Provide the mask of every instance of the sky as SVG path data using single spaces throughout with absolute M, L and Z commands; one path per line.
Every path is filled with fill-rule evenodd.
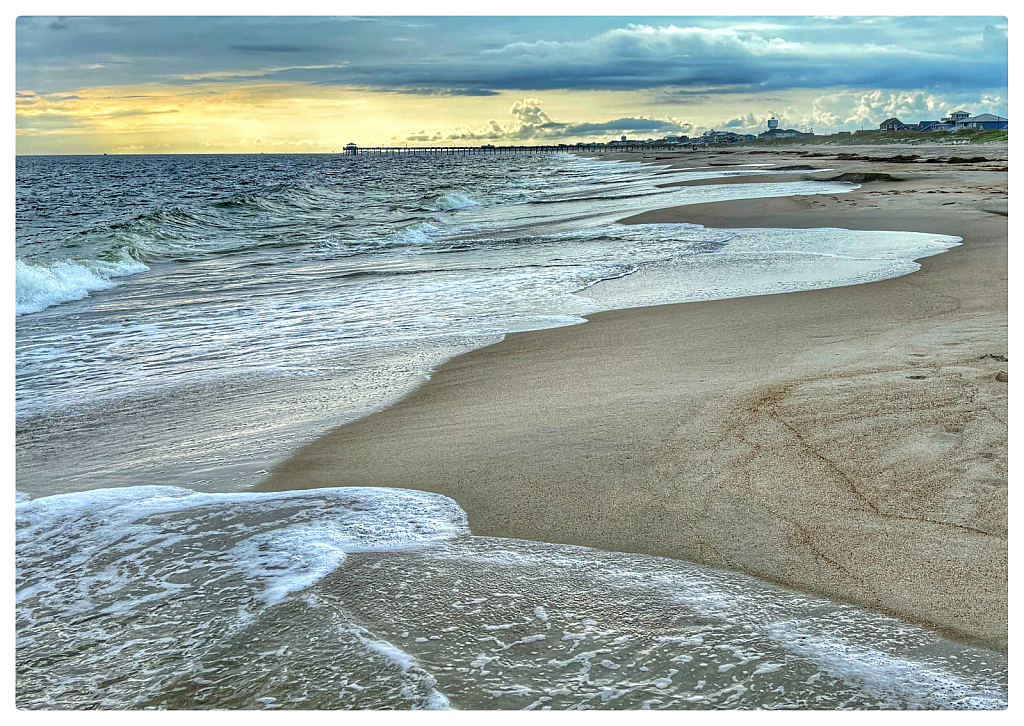
M 1008 116 L 1008 20 L 1004 17 L 341 17 L 68 17 L 23 15 L 16 20 L 16 150 L 18 154 L 331 152 L 352 141 L 361 145 L 467 145 L 515 143 L 568 143 L 699 133 L 710 128 L 758 133 L 773 115 L 784 126 L 826 132 L 874 127 L 893 115 L 908 123 L 938 118 L 955 109 Z

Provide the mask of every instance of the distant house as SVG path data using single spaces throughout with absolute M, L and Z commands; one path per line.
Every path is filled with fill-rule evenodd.
M 767 131 L 761 133 L 757 135 L 756 139 L 760 141 L 771 140 L 782 138 L 805 137 L 813 137 L 815 134 L 808 132 L 801 132 L 795 129 L 790 129 L 772 128 Z
M 937 122 L 920 122 L 920 130 L 935 131 L 955 131 L 968 129 L 977 130 L 1008 130 L 1008 119 L 991 114 L 981 114 L 972 118 L 968 112 L 960 110 L 950 113 Z M 928 127 L 922 126 L 927 123 Z
M 954 131 L 960 128 L 959 124 L 971 115 L 965 111 L 955 111 L 950 113 L 944 117 L 937 123 L 929 127 L 928 131 Z
M 884 132 L 892 132 L 908 130 L 909 126 L 901 121 L 897 118 L 893 117 L 882 122 L 879 126 L 879 131 Z
M 916 130 L 921 131 L 931 131 L 935 125 L 939 124 L 939 121 L 935 120 L 923 120 L 918 122 Z
M 745 141 L 753 141 L 757 139 L 757 136 L 753 134 L 743 134 L 745 135 L 741 135 L 740 140 Z
M 705 144 L 711 144 L 736 143 L 744 137 L 733 132 L 718 131 L 711 129 L 703 133 L 698 139 L 692 141 L 698 141 Z
M 703 143 L 710 144 L 726 144 L 735 143 L 741 140 L 741 136 L 733 132 L 716 131 L 712 129 L 703 133 L 700 139 Z
M 979 130 L 1008 130 L 1008 120 L 1009 119 L 991 114 L 980 114 L 980 115 L 964 119 L 958 123 L 958 127 Z

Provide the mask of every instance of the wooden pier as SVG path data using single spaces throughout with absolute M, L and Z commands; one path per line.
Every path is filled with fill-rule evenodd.
M 487 154 L 502 155 L 525 154 L 568 153 L 583 151 L 590 152 L 622 152 L 681 151 L 689 149 L 691 145 L 618 144 L 614 146 L 540 145 L 501 146 L 486 145 L 473 147 L 469 146 L 420 147 L 403 146 L 399 147 L 375 146 L 362 147 L 350 143 L 343 152 L 349 155 L 357 155 L 361 154 L 415 156 L 422 155 L 445 156 L 475 154 Z

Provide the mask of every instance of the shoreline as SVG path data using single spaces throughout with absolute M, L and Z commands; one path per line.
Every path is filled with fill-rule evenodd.
M 466 511 L 474 535 L 529 539 L 672 557 L 733 570 L 929 626 L 950 637 L 1006 653 L 1006 313 L 1007 233 L 1005 172 L 965 165 L 943 167 L 814 158 L 831 176 L 848 171 L 892 172 L 898 181 L 869 182 L 849 193 L 718 202 L 657 210 L 629 217 L 623 223 L 689 222 L 711 227 L 829 227 L 950 234 L 963 238 L 963 245 L 919 261 L 919 272 L 866 284 L 763 296 L 612 310 L 587 316 L 588 324 L 506 335 L 505 341 L 456 357 L 437 369 L 427 383 L 388 409 L 337 428 L 294 453 L 257 488 L 263 491 L 332 486 L 389 486 L 445 493 Z M 729 161 L 807 162 L 805 150 L 684 153 L 676 164 L 730 156 Z M 964 150 L 941 148 L 948 157 Z

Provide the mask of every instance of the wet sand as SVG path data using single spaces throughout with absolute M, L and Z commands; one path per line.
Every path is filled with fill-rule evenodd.
M 858 148 L 699 152 L 656 163 L 687 167 L 718 163 L 811 164 L 835 170 L 786 175 L 786 179 L 829 178 L 843 172 L 885 172 L 901 180 L 868 183 L 848 194 L 722 202 L 654 211 L 628 218 L 627 223 L 690 222 L 712 227 L 823 227 L 931 232 L 961 236 L 965 244 L 922 262 L 921 271 L 897 279 L 842 288 L 613 311 L 590 316 L 586 325 L 510 335 L 503 342 L 454 359 L 437 370 L 428 383 L 389 409 L 339 428 L 301 449 L 260 484 L 263 490 L 340 486 L 390 486 L 440 492 L 466 509 L 473 534 L 585 545 L 605 550 L 663 555 L 724 567 L 931 626 L 950 637 L 1005 652 L 1007 643 L 1007 220 L 1006 146 L 996 147 Z M 906 152 L 937 159 L 986 155 L 993 163 L 953 164 L 883 162 L 876 159 Z M 876 160 L 827 158 L 849 152 Z

